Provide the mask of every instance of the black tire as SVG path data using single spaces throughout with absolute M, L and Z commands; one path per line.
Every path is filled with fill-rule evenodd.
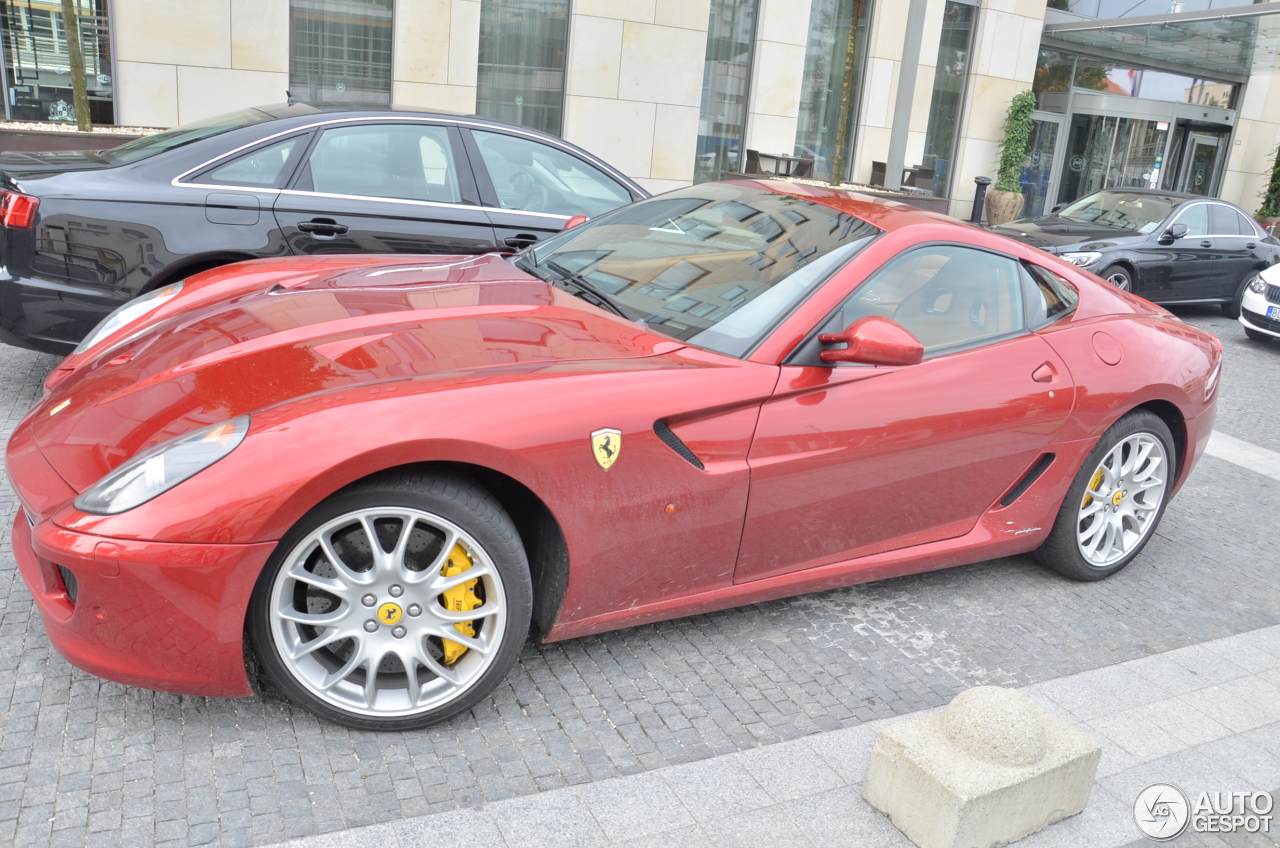
M 1107 267 L 1098 275 L 1117 288 L 1123 291 L 1129 292 L 1133 292 L 1133 279 L 1131 271 L 1125 266 L 1120 264 L 1116 264 Z
M 280 692 L 298 706 L 328 721 L 362 730 L 410 730 L 439 723 L 468 710 L 492 693 L 515 663 L 529 631 L 532 603 L 532 588 L 528 561 L 515 525 L 500 503 L 486 490 L 466 477 L 412 472 L 390 472 L 353 485 L 337 493 L 308 513 L 285 535 L 257 581 L 247 612 L 246 629 L 262 675 Z M 350 711 L 317 696 L 289 669 L 281 655 L 271 621 L 270 598 L 279 573 L 303 540 L 327 524 L 356 511 L 407 508 L 443 518 L 468 533 L 497 571 L 505 599 L 505 625 L 492 660 L 453 700 L 409 715 L 377 716 Z M 411 599 L 414 588 L 406 590 L 402 603 Z M 358 619 L 366 614 L 352 605 Z
M 1241 314 L 1242 304 L 1248 285 L 1257 275 L 1257 271 L 1250 271 L 1242 281 L 1237 286 L 1231 301 L 1220 305 L 1224 316 L 1230 319 L 1235 320 L 1239 318 Z
M 1244 327 L 1244 331 L 1248 339 L 1257 342 L 1270 342 L 1274 338 L 1264 333 L 1248 327 Z
M 1125 415 L 1103 434 L 1080 468 L 1063 502 L 1049 536 L 1034 555 L 1045 566 L 1071 579 L 1086 582 L 1101 580 L 1121 570 L 1135 559 L 1155 533 L 1170 498 L 1170 492 L 1176 478 L 1178 460 L 1172 435 L 1168 426 L 1162 419 L 1147 410 L 1139 409 Z M 1081 512 L 1089 485 L 1103 460 L 1112 449 L 1126 439 L 1139 434 L 1147 434 L 1155 437 L 1162 443 L 1168 463 L 1164 493 L 1158 509 L 1141 540 L 1119 560 L 1104 567 L 1097 566 L 1087 561 L 1080 551 L 1077 538 Z

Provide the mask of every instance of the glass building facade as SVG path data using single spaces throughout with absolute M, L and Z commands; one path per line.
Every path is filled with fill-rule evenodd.
M 70 66 L 61 0 L 0 0 L 0 29 L 3 43 L 6 116 L 14 120 L 72 122 L 76 121 Z M 115 123 L 111 43 L 106 0 L 76 0 L 77 19 L 84 63 L 91 119 L 96 124 Z
M 712 0 L 709 17 L 695 164 L 694 182 L 698 183 L 721 179 L 727 172 L 742 171 L 741 158 L 749 108 L 750 81 L 758 7 L 758 0 Z
M 289 90 L 294 97 L 317 104 L 384 106 L 391 102 L 393 0 L 290 0 L 290 57 Z
M 935 171 L 935 195 L 947 197 L 958 134 L 966 82 L 968 76 L 977 11 L 975 6 L 953 0 L 945 3 L 941 39 L 937 59 L 922 165 Z
M 811 10 L 794 155 L 814 157 L 813 177 L 824 180 L 831 179 L 839 128 L 839 119 L 842 101 L 848 100 L 845 143 L 846 154 L 851 152 L 854 144 L 867 54 L 868 28 L 873 0 L 813 0 Z M 843 91 L 850 36 L 853 36 L 853 71 L 848 92 Z M 846 155 L 845 173 L 839 176 L 847 178 L 853 160 Z
M 526 127 L 555 135 L 561 135 L 563 124 L 565 67 L 568 36 L 569 0 L 482 0 L 481 11 L 477 103 L 477 115 Z

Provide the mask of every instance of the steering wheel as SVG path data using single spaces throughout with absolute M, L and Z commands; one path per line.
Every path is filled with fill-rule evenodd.
M 537 212 L 546 212 L 550 202 L 550 192 L 530 174 L 524 171 L 512 175 L 508 182 L 514 193 L 512 201 L 516 206 L 524 211 Z

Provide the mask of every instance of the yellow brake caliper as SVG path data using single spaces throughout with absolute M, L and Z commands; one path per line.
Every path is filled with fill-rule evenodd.
M 1098 489 L 1102 482 L 1103 478 L 1103 472 L 1100 467 L 1090 483 L 1082 504 L 1082 509 L 1089 506 L 1093 500 L 1092 495 L 1097 493 Z
M 482 604 L 475 591 L 478 578 L 464 582 L 443 592 L 440 599 L 443 606 L 452 611 L 469 611 Z M 474 565 L 470 557 L 461 545 L 455 544 L 447 559 L 442 572 L 443 576 L 450 577 L 460 574 L 470 569 Z M 447 639 L 441 639 L 445 664 L 453 664 L 466 653 L 468 647 Z M 455 630 L 468 637 L 475 637 L 475 621 L 454 623 Z

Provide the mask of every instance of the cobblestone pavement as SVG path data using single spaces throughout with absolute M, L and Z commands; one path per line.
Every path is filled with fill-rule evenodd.
M 1205 457 L 1139 562 L 1107 581 L 1088 585 L 1067 582 L 1018 557 L 675 621 L 544 647 L 527 647 L 506 683 L 484 705 L 442 727 L 414 733 L 361 733 L 321 723 L 272 695 L 235 701 L 173 696 L 119 686 L 74 670 L 52 651 L 13 563 L 7 535 L 15 504 L 7 487 L 0 487 L 0 646 L 0 845 L 252 845 L 410 817 L 699 760 L 940 705 L 969 685 L 1034 683 L 1280 623 L 1280 584 L 1275 579 L 1280 483 L 1214 457 Z M 1199 309 L 1183 316 L 1222 335 L 1228 354 L 1218 426 L 1226 434 L 1280 451 L 1280 345 L 1247 342 L 1239 326 Z M 35 398 L 53 358 L 0 346 L 0 422 L 8 432 Z

